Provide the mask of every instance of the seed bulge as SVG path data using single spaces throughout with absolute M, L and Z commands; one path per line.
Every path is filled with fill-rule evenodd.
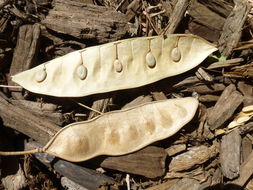
M 80 65 L 79 67 L 78 65 L 76 72 L 78 76 L 81 80 L 84 80 L 87 76 L 87 72 L 88 72 L 86 67 L 84 65 Z
M 121 72 L 123 70 L 123 66 L 121 62 L 117 59 L 114 61 L 114 67 L 116 71 L 117 72 Z
M 38 71 L 35 76 L 35 80 L 39 83 L 45 80 L 47 76 L 47 74 L 45 70 L 45 69 Z
M 176 62 L 180 61 L 181 57 L 181 53 L 178 47 L 174 47 L 176 48 L 173 48 L 171 52 L 171 56 L 172 60 Z
M 151 68 L 154 68 L 156 64 L 156 62 L 155 58 L 152 53 L 153 52 L 148 52 L 150 53 L 147 53 L 146 57 L 146 61 L 147 65 Z

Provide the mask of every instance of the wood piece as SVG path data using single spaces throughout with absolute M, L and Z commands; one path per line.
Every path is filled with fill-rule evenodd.
M 188 10 L 189 11 L 189 15 L 193 18 L 191 22 L 190 20 L 189 27 L 189 31 L 194 34 L 198 35 L 206 39 L 213 41 L 218 41 L 221 32 L 224 24 L 225 23 L 225 19 L 228 15 L 227 11 L 223 11 L 223 17 L 221 13 L 222 9 L 227 10 L 229 9 L 229 5 L 225 2 L 220 0 L 214 2 L 214 0 L 209 1 L 209 3 L 205 2 L 201 3 L 201 2 L 197 0 L 192 0 Z M 218 11 L 216 8 L 219 4 L 220 8 Z
M 80 166 L 64 160 L 59 160 L 61 159 L 54 160 L 54 157 L 50 156 L 46 155 L 48 154 L 37 153 L 36 152 L 35 157 L 45 165 L 48 167 L 52 168 L 59 173 L 64 176 L 78 184 L 90 190 L 97 190 L 97 188 L 103 185 L 110 184 L 116 184 L 116 183 L 112 178 L 107 176 L 103 174 L 98 173 L 94 170 L 83 167 Z M 41 147 L 41 145 L 35 142 L 26 143 L 26 149 L 32 149 L 36 148 Z
M 182 152 L 186 150 L 186 144 L 176 144 L 178 145 L 173 145 L 169 147 L 165 150 L 167 152 L 168 156 L 172 156 L 181 152 Z
M 253 129 L 253 122 L 248 122 L 248 123 L 242 126 L 240 126 L 239 130 L 241 135 L 244 135 L 252 131 Z
M 211 185 L 209 186 L 214 186 L 215 185 L 223 183 L 222 182 L 222 173 L 220 168 L 217 168 L 213 174 L 212 179 Z
M 229 15 L 233 8 L 231 1 L 221 0 L 199 0 L 200 3 L 205 5 L 208 9 L 212 10 L 216 13 L 224 17 L 230 16 Z
M 247 106 L 252 105 L 253 103 L 253 89 L 252 85 L 248 84 L 244 81 L 239 81 L 237 85 L 239 90 L 241 91 L 244 96 L 243 103 L 244 107 Z
M 213 77 L 202 68 L 200 67 L 195 74 L 196 74 L 196 75 L 200 80 L 204 80 L 208 82 L 213 82 L 214 78 L 213 80 Z
M 168 24 L 165 29 L 164 32 L 166 34 L 170 34 L 174 33 L 181 21 L 184 16 L 184 15 L 189 3 L 189 0 L 180 0 L 179 2 L 178 0 L 174 8 L 172 14 L 171 12 L 170 18 Z
M 60 127 L 52 123 L 47 121 L 46 119 L 42 119 L 34 115 L 30 112 L 28 111 L 13 105 L 9 102 L 3 98 L 0 93 L 0 117 L 2 118 L 4 127 L 5 126 L 7 126 L 20 132 L 30 137 L 43 144 L 45 144 L 49 141 L 60 128 Z
M 240 186 L 244 186 L 245 184 L 249 179 L 252 176 L 253 172 L 253 152 L 251 152 L 251 153 L 245 161 L 240 167 L 240 173 L 239 178 L 234 180 L 230 183 L 235 184 L 236 184 Z
M 20 27 L 18 35 L 18 39 L 16 47 L 14 51 L 14 53 L 10 69 L 10 74 L 11 76 L 23 71 L 30 69 L 31 67 L 35 65 L 37 55 L 38 51 L 40 34 L 40 27 L 37 23 L 33 25 L 24 25 Z M 12 92 L 12 96 L 17 99 L 24 99 L 21 93 L 16 91 L 16 89 L 15 88 L 15 92 Z M 10 80 L 8 82 L 9 85 L 14 85 L 15 83 Z
M 241 150 L 242 150 L 241 155 L 242 153 L 241 159 L 242 161 L 241 162 L 247 161 L 246 160 L 252 151 L 252 142 L 246 135 L 244 138 L 243 136 Z
M 224 90 L 219 99 L 216 103 L 215 105 L 210 111 L 207 118 L 207 122 L 210 127 L 208 127 L 212 130 L 213 130 L 221 126 L 232 116 L 234 112 L 242 102 L 243 101 L 243 97 L 236 89 L 235 85 L 231 84 Z
M 211 64 L 206 68 L 209 69 L 214 69 L 228 67 L 232 67 L 238 65 L 239 65 L 239 63 L 244 61 L 244 59 L 242 58 L 236 58 L 227 60 L 223 61 L 219 61 Z
M 111 157 L 107 158 L 101 163 L 101 167 L 112 169 L 129 173 L 141 175 L 146 177 L 151 178 L 161 177 L 165 172 L 165 160 L 167 156 L 167 155 L 163 148 L 156 147 L 152 146 L 149 146 L 133 154 L 117 157 Z
M 198 168 L 192 169 L 189 171 L 191 172 L 187 171 L 182 171 L 178 172 L 170 171 L 172 172 L 167 172 L 164 178 L 167 179 L 184 178 L 190 178 L 195 179 L 199 181 L 205 181 L 207 177 L 207 174 L 206 174 L 204 169 L 200 167 L 196 167 Z
M 200 94 L 210 94 L 219 92 L 224 90 L 225 89 L 225 85 L 221 83 L 216 83 L 212 84 L 203 84 L 195 85 L 184 90 L 181 91 L 186 92 L 196 92 Z
M 132 20 L 136 15 L 136 14 L 141 7 L 141 1 L 139 0 L 133 0 L 129 5 L 127 8 L 126 16 L 128 21 Z
M 189 76 L 191 77 L 187 77 L 180 80 L 176 83 L 171 86 L 176 89 L 180 89 L 189 87 L 202 84 L 204 83 L 198 79 L 197 76 Z
M 224 176 L 230 179 L 233 179 L 239 176 L 240 168 L 240 163 L 241 141 L 241 137 L 238 129 L 235 129 L 230 133 L 222 137 L 220 153 L 220 159 L 221 169 Z
M 226 20 L 224 26 L 223 25 L 223 30 L 219 39 L 219 50 L 223 56 L 229 56 L 233 50 L 237 45 L 241 37 L 242 29 L 248 14 L 250 10 L 250 6 L 248 4 L 247 0 L 234 0 L 235 6 Z
M 88 189 L 83 187 L 69 179 L 65 177 L 61 177 L 61 184 L 64 189 L 77 190 L 88 190 Z
M 57 106 L 57 105 L 46 103 L 35 102 L 31 101 L 23 100 L 10 100 L 13 105 L 21 108 L 27 110 L 32 113 L 36 116 L 40 117 L 42 119 L 44 118 L 51 122 L 56 124 L 62 126 L 64 122 L 64 119 L 63 114 L 57 111 L 56 112 Z
M 160 183 L 162 184 L 156 185 L 145 189 L 148 190 L 166 190 L 175 184 L 180 180 L 178 179 L 172 179 L 165 182 Z
M 173 157 L 170 163 L 169 164 L 169 171 L 172 172 L 187 170 L 195 167 L 200 164 L 202 164 L 207 161 L 211 158 L 217 155 L 218 151 L 218 149 L 217 145 L 212 145 L 214 146 L 209 147 L 202 145 L 200 146 L 192 147 L 186 152 Z
M 152 95 L 155 101 L 163 100 L 167 99 L 166 95 L 162 92 L 151 92 Z
M 105 43 L 111 41 L 115 41 L 121 38 L 126 34 L 126 30 L 127 20 L 124 14 L 115 11 L 115 10 L 96 5 L 88 4 L 83 3 L 77 0 L 71 1 L 73 0 L 60 1 L 62 0 L 54 0 L 54 9 L 50 10 L 48 14 L 44 20 L 41 22 L 48 28 L 59 33 L 67 34 L 79 39 L 84 39 L 95 40 L 99 43 Z
M 199 97 L 199 101 L 202 102 L 214 102 L 218 101 L 219 97 L 219 96 L 214 95 L 210 95 L 206 94 L 208 95 L 203 95 Z
M 117 183 L 111 178 L 102 174 L 100 174 L 95 171 L 91 169 L 85 168 L 63 160 L 58 160 L 53 164 L 53 168 L 64 176 L 66 176 L 71 180 L 85 187 L 90 190 L 97 190 L 100 186 L 112 184 L 113 184 Z
M 122 107 L 122 109 L 124 109 L 132 107 L 146 103 L 150 102 L 152 101 L 152 97 L 149 95 L 146 96 L 142 95 L 143 96 L 139 96 L 133 100 Z
M 197 180 L 188 178 L 183 178 L 171 187 L 168 189 L 166 190 L 190 190 L 188 189 L 195 190 L 199 190 L 200 186 L 199 182 Z
M 108 105 L 111 104 L 112 104 L 112 98 L 105 98 L 103 99 L 99 99 L 94 101 L 92 105 L 92 109 L 93 109 L 102 113 L 104 113 L 108 111 Z M 99 113 L 97 112 L 91 111 L 89 114 L 88 120 L 89 119 L 91 119 L 99 115 Z

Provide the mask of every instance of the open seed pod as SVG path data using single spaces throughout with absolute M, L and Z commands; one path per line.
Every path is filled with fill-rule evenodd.
M 193 118 L 198 107 L 198 101 L 194 98 L 189 97 L 187 98 L 174 99 L 152 102 L 124 110 L 109 112 L 88 121 L 73 123 L 63 128 L 41 149 L 19 152 L 0 152 L 0 155 L 16 155 L 20 154 L 41 152 L 50 154 L 73 162 L 84 161 L 100 155 L 122 155 L 136 151 L 152 143 L 169 137 L 173 135 L 177 132 Z
M 199 64 L 211 53 L 217 50 L 214 45 L 197 36 L 188 34 L 174 34 L 166 36 L 144 37 L 134 38 L 118 41 L 88 48 L 81 50 L 75 51 L 64 56 L 52 60 L 36 67 L 13 76 L 12 80 L 26 89 L 32 92 L 42 94 L 60 97 L 78 97 L 124 89 L 134 88 L 146 85 L 168 77 L 177 75 L 187 71 L 193 68 Z

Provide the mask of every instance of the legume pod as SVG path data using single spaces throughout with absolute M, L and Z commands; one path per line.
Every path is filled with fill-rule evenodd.
M 211 53 L 217 50 L 214 45 L 197 36 L 188 34 L 174 34 L 166 36 L 142 37 L 123 40 L 92 47 L 81 50 L 75 51 L 64 56 L 57 58 L 26 71 L 20 73 L 13 76 L 12 80 L 26 89 L 32 92 L 42 94 L 60 97 L 79 97 L 88 95 L 138 87 L 146 85 L 168 77 L 177 75 L 187 71 L 193 68 L 199 64 Z
M 173 135 L 177 132 L 193 118 L 198 107 L 198 101 L 194 98 L 189 97 L 187 98 L 173 99 L 153 102 L 145 104 L 132 108 L 116 111 L 106 113 L 88 121 L 79 122 L 71 124 L 61 129 L 42 149 L 20 152 L 0 152 L 0 155 L 13 155 L 29 153 L 43 152 L 74 162 L 84 161 L 100 155 L 122 155 L 136 151 L 152 143 L 169 137 Z

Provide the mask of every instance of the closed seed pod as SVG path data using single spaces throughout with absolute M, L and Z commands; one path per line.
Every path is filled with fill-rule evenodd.
M 74 162 L 84 161 L 100 155 L 122 155 L 136 151 L 152 143 L 169 137 L 173 135 L 177 132 L 193 118 L 198 107 L 198 101 L 194 98 L 189 97 L 187 98 L 174 99 L 152 102 L 124 110 L 109 112 L 88 121 L 74 123 L 67 126 L 60 130 L 48 143 L 45 148 L 21 152 L 0 152 L 0 155 L 16 155 L 20 154 L 41 152 L 50 154 Z
M 47 79 L 39 83 L 33 80 L 34 74 L 41 70 L 43 64 L 13 76 L 12 80 L 26 89 L 32 92 L 42 94 L 60 97 L 79 97 L 118 90 L 134 88 L 146 85 L 162 79 L 180 74 L 193 68 L 199 64 L 211 53 L 217 50 L 214 45 L 197 36 L 188 34 L 173 34 L 166 36 L 158 36 L 134 38 L 119 41 L 75 51 L 45 63 L 47 67 Z M 85 63 L 88 73 L 87 77 L 83 80 L 76 76 L 76 68 Z M 114 63 L 117 59 L 124 63 L 124 72 L 120 75 L 115 72 Z M 147 64 L 154 68 L 147 67 Z M 174 47 L 176 43 L 178 48 Z

